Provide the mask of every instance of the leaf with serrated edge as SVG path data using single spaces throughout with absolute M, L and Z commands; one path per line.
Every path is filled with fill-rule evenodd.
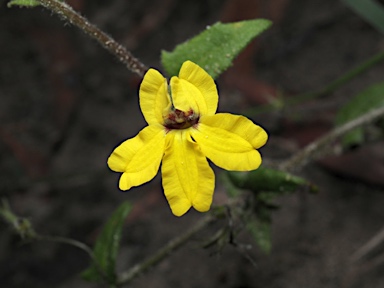
M 171 76 L 177 75 L 183 62 L 189 60 L 197 64 L 205 70 L 215 79 L 230 66 L 232 65 L 233 60 L 249 43 L 253 39 L 265 30 L 271 25 L 271 21 L 263 19 L 256 19 L 224 24 L 219 22 L 215 24 L 191 39 L 177 46 L 172 52 L 162 51 L 161 58 L 163 66 L 170 77 Z

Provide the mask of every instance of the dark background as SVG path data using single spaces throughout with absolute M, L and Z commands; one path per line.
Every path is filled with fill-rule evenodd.
M 0 196 L 7 197 L 16 214 L 29 217 L 38 233 L 71 237 L 92 245 L 106 219 L 122 201 L 129 200 L 135 205 L 126 222 L 118 263 L 120 270 L 124 270 L 145 258 L 204 216 L 192 210 L 180 219 L 173 216 L 162 193 L 159 175 L 148 184 L 125 193 L 117 190 L 118 175 L 108 170 L 106 160 L 113 148 L 122 141 L 135 135 L 145 124 L 138 106 L 137 90 L 141 79 L 130 72 L 110 54 L 76 28 L 61 21 L 57 16 L 42 8 L 27 9 L 7 8 L 5 0 L 0 2 Z M 267 101 L 264 95 L 292 95 L 320 88 L 384 48 L 383 36 L 339 1 L 329 0 L 230 1 L 156 0 L 134 1 L 123 0 L 105 1 L 69 1 L 78 10 L 92 22 L 125 45 L 147 65 L 161 69 L 159 58 L 161 49 L 171 50 L 175 45 L 191 37 L 216 21 L 233 21 L 259 17 L 271 18 L 275 24 L 245 51 L 234 66 L 218 79 L 220 94 L 220 112 L 245 113 L 268 130 L 272 137 L 262 152 L 264 159 L 284 159 L 333 127 L 335 112 L 360 90 L 383 79 L 384 65 L 378 65 L 331 95 L 293 107 L 283 113 L 274 112 L 252 116 L 252 109 Z M 248 253 L 257 264 L 256 268 L 236 249 L 229 244 L 219 254 L 213 249 L 201 249 L 201 243 L 215 232 L 218 226 L 209 227 L 159 265 L 134 281 L 132 287 L 267 287 L 271 288 L 326 287 L 384 287 L 383 261 L 374 262 L 380 249 L 368 258 L 356 264 L 351 263 L 351 255 L 383 228 L 384 219 L 384 167 L 383 142 L 374 142 L 355 149 L 345 157 L 331 158 L 309 165 L 301 174 L 320 187 L 317 195 L 298 193 L 278 199 L 281 207 L 273 216 L 273 248 L 270 256 L 261 253 L 246 233 L 240 235 L 237 242 L 254 245 Z M 6 224 L 0 222 L 0 287 L 99 287 L 82 281 L 78 275 L 90 263 L 87 255 L 75 248 L 55 243 L 39 242 L 22 245 L 20 240 Z M 217 181 L 215 204 L 225 203 L 226 197 L 221 183 Z

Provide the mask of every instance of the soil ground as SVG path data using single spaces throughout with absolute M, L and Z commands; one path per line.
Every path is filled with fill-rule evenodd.
M 125 193 L 117 190 L 118 175 L 108 170 L 106 160 L 113 148 L 123 140 L 133 136 L 145 125 L 138 106 L 137 89 L 141 79 L 131 73 L 112 56 L 75 28 L 64 24 L 54 15 L 40 8 L 29 9 L 7 8 L 6 1 L 0 1 L 0 156 L 0 196 L 7 198 L 16 213 L 29 218 L 39 233 L 74 238 L 91 245 L 105 220 L 122 201 L 130 200 L 135 208 L 126 222 L 119 259 L 119 269 L 124 270 L 145 258 L 204 216 L 193 211 L 179 219 L 172 215 L 162 193 L 159 175 L 148 184 Z M 314 195 L 299 192 L 279 199 L 280 209 L 273 213 L 273 247 L 270 255 L 262 254 L 246 233 L 239 236 L 238 242 L 254 246 L 248 252 L 257 264 L 255 268 L 234 246 L 228 245 L 219 253 L 201 247 L 201 243 L 216 231 L 217 225 L 210 226 L 160 264 L 134 281 L 132 287 L 239 287 L 297 288 L 338 287 L 377 288 L 384 287 L 384 262 L 376 261 L 383 245 L 368 258 L 356 264 L 351 263 L 351 255 L 384 227 L 384 187 L 347 173 L 335 174 L 318 163 L 312 163 L 301 174 L 319 187 L 319 193 Z M 280 21 L 259 39 L 250 59 L 254 72 L 248 76 L 255 80 L 247 83 L 252 89 L 253 82 L 280 89 L 287 94 L 296 94 L 320 88 L 381 50 L 384 44 L 382 35 L 339 1 L 329 0 L 292 0 L 284 10 Z M 159 58 L 161 49 L 169 50 L 221 18 L 225 1 L 165 1 L 157 0 L 135 1 L 86 1 L 73 1 L 91 21 L 123 43 L 146 64 L 153 67 L 160 67 Z M 24 288 L 51 287 L 99 287 L 82 280 L 78 275 L 89 263 L 88 256 L 76 248 L 54 243 L 40 242 L 20 245 L 21 241 L 6 224 L 0 222 L 0 287 Z M 327 97 L 296 106 L 288 116 L 273 112 L 251 117 L 270 132 L 269 144 L 262 150 L 264 159 L 282 160 L 332 127 L 334 113 L 359 91 L 383 79 L 384 65 L 379 65 Z M 243 91 L 226 80 L 230 75 L 218 79 L 221 99 L 219 110 L 252 115 L 252 109 L 258 107 L 256 96 Z M 357 175 L 362 175 L 371 163 L 356 157 Z M 214 203 L 223 203 L 226 198 L 222 185 L 218 182 Z

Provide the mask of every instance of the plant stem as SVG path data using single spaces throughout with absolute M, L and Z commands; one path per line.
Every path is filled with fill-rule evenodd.
M 301 94 L 296 96 L 290 100 L 289 98 L 287 101 L 288 104 L 292 105 L 300 103 L 303 101 L 324 96 L 331 93 L 337 89 L 353 79 L 371 68 L 377 64 L 384 60 L 384 51 L 381 51 L 358 66 L 350 70 L 321 89 L 314 92 Z
M 35 240 L 52 242 L 66 244 L 77 248 L 83 251 L 89 256 L 96 268 L 101 277 L 105 282 L 105 283 L 109 283 L 109 280 L 105 272 L 96 258 L 95 255 L 93 251 L 89 246 L 84 243 L 74 239 L 63 237 L 57 236 L 41 235 L 37 234 L 35 237 Z
M 320 89 L 313 92 L 303 93 L 283 100 L 277 99 L 270 104 L 263 105 L 257 108 L 251 109 L 245 112 L 245 114 L 250 116 L 282 109 L 288 110 L 290 106 L 296 105 L 301 103 L 305 101 L 325 96 L 333 92 L 342 86 L 381 62 L 384 61 L 384 51 L 381 51 L 358 66 L 348 71 L 340 77 L 331 82 L 323 88 Z
M 350 131 L 360 126 L 367 124 L 376 120 L 384 116 L 384 106 L 370 111 L 363 115 L 346 123 L 343 125 L 336 128 L 317 140 L 313 142 L 284 162 L 280 166 L 279 164 L 279 169 L 290 172 L 299 170 L 303 167 L 318 155 L 323 153 L 325 149 L 329 144 Z
M 36 235 L 36 240 L 53 242 L 67 244 L 78 248 L 82 250 L 86 253 L 87 253 L 89 257 L 93 260 L 95 260 L 93 251 L 92 250 L 89 246 L 81 242 L 74 239 L 56 236 L 40 235 Z
M 148 69 L 145 65 L 132 55 L 128 50 L 105 33 L 92 24 L 85 18 L 75 11 L 68 5 L 64 2 L 60 2 L 56 0 L 38 0 L 41 5 L 55 13 L 63 19 L 78 27 L 84 32 L 96 40 L 106 49 L 111 53 L 115 55 L 128 69 L 142 77 Z
M 153 255 L 142 262 L 134 266 L 129 270 L 121 274 L 118 281 L 118 285 L 121 286 L 127 284 L 139 275 L 145 272 L 152 267 L 160 262 L 167 257 L 170 253 L 174 251 L 184 244 L 193 236 L 213 222 L 219 218 L 217 215 L 209 214 L 191 228 L 184 233 L 180 236 L 173 239 L 169 242 L 162 248 Z

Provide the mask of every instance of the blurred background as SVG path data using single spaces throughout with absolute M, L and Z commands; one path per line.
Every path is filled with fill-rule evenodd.
M 38 233 L 70 237 L 92 245 L 106 219 L 122 201 L 129 200 L 135 205 L 125 224 L 118 265 L 119 270 L 125 270 L 148 256 L 204 216 L 192 210 L 181 219 L 173 216 L 162 193 L 159 175 L 150 183 L 123 193 L 116 188 L 119 175 L 108 170 L 106 160 L 115 146 L 136 134 L 145 124 L 138 105 L 138 89 L 141 79 L 130 72 L 110 54 L 76 28 L 62 21 L 55 15 L 40 7 L 32 9 L 6 8 L 7 1 L 1 0 L 0 10 L 0 196 L 8 199 L 15 213 L 30 219 Z M 384 49 L 383 35 L 340 1 L 328 0 L 225 0 L 194 1 L 158 0 L 129 1 L 73 0 L 67 2 L 100 28 L 122 43 L 147 65 L 161 70 L 159 58 L 161 49 L 169 50 L 218 21 L 227 22 L 256 18 L 270 18 L 275 24 L 243 52 L 232 67 L 217 80 L 220 93 L 219 111 L 245 114 L 270 132 L 270 141 L 261 151 L 266 161 L 285 159 L 333 127 L 335 113 L 359 91 L 383 79 L 384 65 L 378 65 L 333 93 L 292 107 L 283 111 L 256 113 L 259 108 L 279 97 L 288 97 L 321 88 L 347 71 Z M 273 247 L 270 255 L 263 254 L 246 234 L 240 234 L 237 242 L 254 246 L 248 253 L 256 263 L 256 268 L 236 249 L 229 245 L 219 252 L 214 249 L 201 249 L 201 243 L 212 235 L 222 223 L 209 227 L 159 265 L 133 282 L 132 287 L 267 287 L 271 288 L 324 287 L 384 287 L 384 261 L 376 261 L 384 245 L 379 243 L 372 256 L 357 264 L 351 263 L 351 256 L 384 227 L 384 148 L 382 140 L 356 147 L 341 157 L 328 157 L 310 165 L 300 174 L 319 187 L 319 193 L 315 195 L 300 193 L 282 197 L 278 201 L 280 208 L 273 215 Z M 22 245 L 20 239 L 4 222 L 0 222 L 0 282 L 2 287 L 99 287 L 79 279 L 79 273 L 89 265 L 88 255 L 70 246 L 47 242 L 38 242 Z M 214 204 L 224 204 L 228 198 L 219 179 L 220 169 L 216 169 L 217 180 Z

